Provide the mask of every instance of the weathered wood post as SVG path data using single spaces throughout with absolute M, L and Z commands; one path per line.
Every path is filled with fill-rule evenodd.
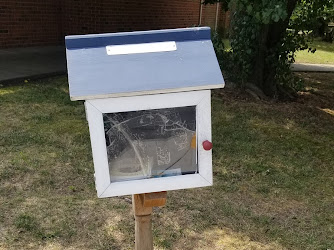
M 135 220 L 135 250 L 153 250 L 152 222 L 152 207 L 164 206 L 166 202 L 167 192 L 156 192 L 158 193 L 134 194 L 132 197 L 132 201 Z

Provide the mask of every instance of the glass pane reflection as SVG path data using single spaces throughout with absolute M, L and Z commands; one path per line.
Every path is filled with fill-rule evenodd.
M 108 158 L 110 176 L 112 182 L 129 180 L 161 177 L 185 174 L 191 174 L 197 172 L 196 137 L 196 106 L 182 107 L 163 109 L 103 114 L 105 134 Z

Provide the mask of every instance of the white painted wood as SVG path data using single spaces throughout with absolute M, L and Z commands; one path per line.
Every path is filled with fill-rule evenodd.
M 132 194 L 136 194 L 154 192 L 174 190 L 185 189 L 190 188 L 203 187 L 213 185 L 206 181 L 201 175 L 197 174 L 190 174 L 188 175 L 175 176 L 167 177 L 155 178 L 138 180 L 132 181 L 116 182 L 111 184 L 99 198 L 103 198 L 107 197 L 127 195 Z
M 224 88 L 225 84 L 226 83 L 222 83 L 222 84 L 213 85 L 209 85 L 192 87 L 186 87 L 174 89 L 174 88 L 169 89 L 157 90 L 141 91 L 127 92 L 121 93 L 123 92 L 117 93 L 110 93 L 95 95 L 75 96 L 70 96 L 71 101 L 84 100 L 104 99 L 107 98 L 123 97 L 138 96 L 143 95 L 162 94 L 167 93 L 184 92 L 197 91 L 202 90 L 213 89 Z
M 197 105 L 198 111 L 199 109 L 198 116 L 197 124 L 198 142 L 198 158 L 199 174 L 205 179 L 212 185 L 213 181 L 212 172 L 212 150 L 207 151 L 203 149 L 202 143 L 206 140 L 212 142 L 211 133 L 211 95 L 210 91 L 206 91 L 206 97 L 201 100 L 201 102 Z
M 108 113 L 121 112 L 134 111 L 156 109 L 189 106 L 196 105 L 202 101 L 202 99 L 206 97 L 205 93 L 208 91 L 195 91 L 193 92 L 186 92 L 166 94 L 139 96 L 129 97 L 111 98 L 91 100 L 87 101 L 102 113 Z
M 110 98 L 106 99 L 86 100 L 86 106 L 87 118 L 89 125 L 94 163 L 97 191 L 99 198 L 133 194 L 173 190 L 208 186 L 212 185 L 212 152 L 203 150 L 202 142 L 206 140 L 211 141 L 211 101 L 210 90 L 200 91 L 186 92 L 167 94 L 153 95 L 130 97 Z M 178 107 L 183 106 L 196 106 L 196 118 L 197 126 L 198 162 L 199 174 L 194 174 L 146 179 L 111 183 L 110 179 L 102 114 L 105 113 L 122 112 L 143 110 Z
M 86 113 L 89 126 L 93 158 L 94 165 L 95 171 L 95 177 L 96 189 L 99 197 L 110 184 L 110 179 L 108 166 L 108 162 L 104 130 L 103 118 L 102 113 L 88 102 L 85 102 Z
M 143 53 L 164 52 L 173 51 L 177 50 L 176 44 L 175 41 L 169 41 L 167 42 L 154 42 L 150 43 L 132 44 L 116 45 L 112 45 L 106 46 L 106 50 L 108 55 L 119 55 L 136 54 Z

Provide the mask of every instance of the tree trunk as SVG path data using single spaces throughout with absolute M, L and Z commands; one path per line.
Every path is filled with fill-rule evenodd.
M 287 11 L 288 15 L 286 19 L 278 22 L 266 25 L 264 24 L 261 28 L 259 39 L 259 44 L 257 54 L 255 58 L 254 80 L 256 85 L 260 87 L 264 92 L 267 96 L 274 97 L 277 93 L 277 83 L 275 80 L 276 72 L 277 68 L 276 63 L 279 59 L 278 49 L 284 37 L 291 16 L 297 4 L 298 0 L 289 0 L 287 4 Z
M 258 49 L 255 60 L 254 77 L 254 81 L 255 83 L 260 89 L 264 90 L 264 82 L 265 68 L 265 64 L 267 52 L 267 47 L 266 42 L 268 38 L 269 26 L 270 25 L 263 25 L 261 29 L 260 34 L 258 45 Z

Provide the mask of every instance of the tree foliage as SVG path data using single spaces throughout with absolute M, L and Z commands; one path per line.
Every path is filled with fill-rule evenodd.
M 232 30 L 230 35 L 231 47 L 232 47 L 231 54 L 227 55 L 231 67 L 227 69 L 234 74 L 242 85 L 251 82 L 257 85 L 268 96 L 276 97 L 282 93 L 287 94 L 292 93 L 300 86 L 299 81 L 294 78 L 290 70 L 290 64 L 294 62 L 295 52 L 299 50 L 309 49 L 311 52 L 315 52 L 308 45 L 311 38 L 314 27 L 315 20 L 325 15 L 329 16 L 334 7 L 334 0 L 221 0 L 222 6 L 231 10 L 233 14 L 232 23 Z M 208 0 L 204 3 L 211 3 L 216 2 L 215 0 Z

